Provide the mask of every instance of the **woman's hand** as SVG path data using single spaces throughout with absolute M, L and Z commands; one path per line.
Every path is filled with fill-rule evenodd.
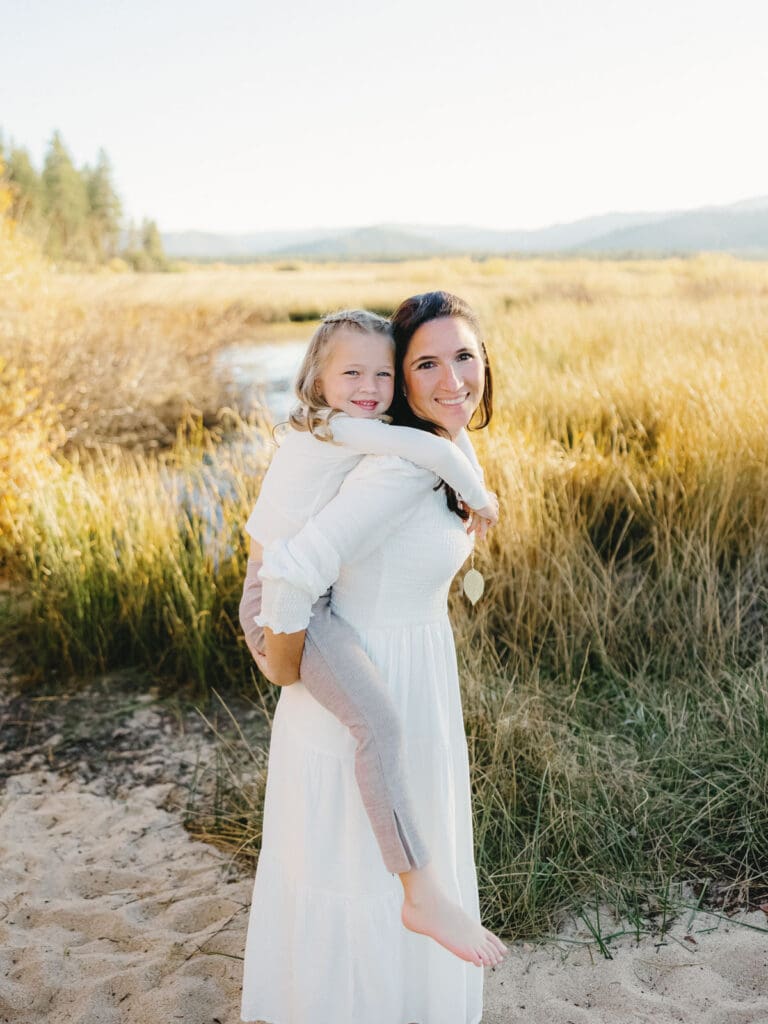
M 251 650 L 255 661 L 262 675 L 274 685 L 282 686 L 290 685 L 299 680 L 299 666 L 303 651 L 304 633 L 288 635 L 282 634 L 276 637 L 271 631 L 266 630 L 261 646 Z M 267 653 L 267 646 L 271 646 L 273 655 L 271 661 Z
M 265 652 L 259 650 L 254 655 L 254 659 L 261 673 L 268 681 L 274 685 L 281 686 L 291 685 L 295 682 L 299 681 L 298 675 L 290 670 L 281 672 L 276 669 L 270 663 Z
M 272 678 L 272 672 L 269 666 L 265 652 L 261 650 L 257 650 L 254 654 L 254 659 L 262 675 L 270 682 L 275 682 Z

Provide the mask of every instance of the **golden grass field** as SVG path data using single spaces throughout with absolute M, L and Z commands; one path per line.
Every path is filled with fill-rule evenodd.
M 386 312 L 409 294 L 439 287 L 459 293 L 478 308 L 496 378 L 492 428 L 476 436 L 479 452 L 502 503 L 502 521 L 477 557 L 487 581 L 486 597 L 472 611 L 457 594 L 453 603 L 473 775 L 478 857 L 486 917 L 506 934 L 541 930 L 563 906 L 609 899 L 626 915 L 653 914 L 682 879 L 706 896 L 717 884 L 749 901 L 768 890 L 768 654 L 768 265 L 721 256 L 659 261 L 437 260 L 375 264 L 293 264 L 198 268 L 157 275 L 54 273 L 27 244 L 8 236 L 0 249 L 0 555 L 7 593 L 5 627 L 21 670 L 49 681 L 136 665 L 160 680 L 199 689 L 258 686 L 268 707 L 275 697 L 252 668 L 239 634 L 236 612 L 246 555 L 241 529 L 257 493 L 264 454 L 219 444 L 222 437 L 266 430 L 247 409 L 222 411 L 223 391 L 211 371 L 216 350 L 231 343 L 309 336 L 314 318 L 338 307 L 363 306 Z M 210 829 L 253 854 L 259 828 L 231 829 L 225 805 Z M 204 470 L 210 460 L 226 461 L 228 488 L 220 495 Z M 197 488 L 219 509 L 213 533 L 193 497 Z M 241 812 L 234 787 L 231 818 Z

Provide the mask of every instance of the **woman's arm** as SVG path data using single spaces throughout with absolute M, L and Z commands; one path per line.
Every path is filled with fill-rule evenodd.
M 394 457 L 372 456 L 366 458 L 348 474 L 337 495 L 292 538 L 270 544 L 265 548 L 260 576 L 264 584 L 262 610 L 256 621 L 274 634 L 267 648 L 268 661 L 277 644 L 287 649 L 291 643 L 290 636 L 304 630 L 309 622 L 312 604 L 337 580 L 342 564 L 360 559 L 379 545 L 413 514 L 414 505 L 434 488 L 434 476 L 404 460 Z
M 299 678 L 299 669 L 304 643 L 304 631 L 292 635 L 291 642 L 272 645 L 272 631 L 259 629 L 255 621 L 261 605 L 261 581 L 258 577 L 258 570 L 263 560 L 263 546 L 253 538 L 249 536 L 249 556 L 243 594 L 239 610 L 240 622 L 250 651 L 262 674 L 275 685 L 290 685 Z M 268 650 L 272 648 L 270 659 Z
M 305 630 L 289 634 L 282 633 L 274 634 L 270 628 L 264 628 L 265 655 L 263 659 L 256 658 L 259 668 L 269 681 L 278 686 L 287 686 L 299 681 L 300 673 L 300 667 L 305 639 Z
M 471 444 L 465 436 L 461 444 L 416 428 L 390 425 L 376 419 L 368 420 L 345 416 L 334 416 L 329 421 L 334 439 L 347 447 L 364 454 L 398 456 L 433 472 L 452 487 L 467 506 L 476 510 L 487 509 L 491 504 L 490 498 L 483 485 L 482 474 L 475 456 L 474 465 L 465 447 L 471 448 Z

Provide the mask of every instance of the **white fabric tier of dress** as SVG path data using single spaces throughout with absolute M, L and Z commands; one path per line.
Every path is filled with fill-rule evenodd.
M 245 951 L 241 1020 L 280 1024 L 478 1024 L 482 1015 L 483 970 L 455 957 L 430 939 L 407 931 L 401 924 L 402 885 L 384 866 L 358 790 L 354 772 L 354 742 L 349 732 L 298 683 L 282 689 L 273 722 L 264 812 L 262 847 L 256 873 Z M 438 478 L 398 458 L 366 457 L 349 475 L 339 493 L 292 550 L 293 574 L 307 566 L 307 589 L 319 585 L 310 542 L 321 530 L 325 549 L 318 561 L 328 560 L 329 524 L 354 524 L 350 530 L 334 533 L 340 565 L 333 587 L 333 608 L 352 625 L 389 687 L 400 713 L 413 803 L 435 867 L 446 890 L 476 921 L 480 919 L 474 858 L 468 757 L 453 636 L 446 612 L 450 583 L 472 549 L 462 521 L 447 508 L 444 491 L 433 489 Z M 398 494 L 397 511 L 385 499 Z

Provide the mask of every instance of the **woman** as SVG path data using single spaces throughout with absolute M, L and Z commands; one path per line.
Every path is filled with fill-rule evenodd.
M 383 866 L 354 778 L 354 741 L 349 732 L 311 697 L 300 682 L 283 688 L 273 721 L 261 854 L 257 871 L 245 954 L 242 1020 L 284 1024 L 478 1024 L 482 1015 L 482 969 L 464 962 L 428 938 L 405 929 L 401 919 L 402 887 Z M 296 537 L 266 550 L 263 561 L 273 630 L 267 649 L 270 668 L 285 679 L 285 659 L 296 658 L 296 635 L 281 634 L 281 606 L 287 622 L 308 621 L 312 603 L 331 583 L 333 610 L 356 629 L 363 647 L 389 685 L 403 725 L 404 750 L 418 815 L 439 881 L 466 913 L 479 923 L 477 883 L 473 855 L 469 771 L 453 639 L 447 616 L 447 595 L 453 577 L 472 549 L 464 509 L 433 475 L 393 456 L 368 456 L 350 473 L 336 498 Z M 461 299 L 438 291 L 402 302 L 392 320 L 396 346 L 396 397 L 393 420 L 454 438 L 474 417 L 484 427 L 491 416 L 491 376 L 475 315 Z

